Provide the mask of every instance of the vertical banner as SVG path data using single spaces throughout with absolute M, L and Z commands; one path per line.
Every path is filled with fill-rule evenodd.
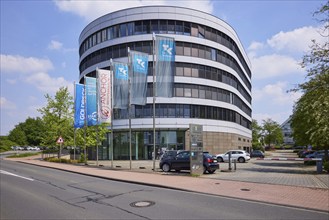
M 86 104 L 87 122 L 87 126 L 92 126 L 97 125 L 97 105 L 96 101 L 97 97 L 96 82 L 96 78 L 89 77 L 85 77 L 85 81 L 86 99 Z
M 85 111 L 84 94 L 85 92 L 84 85 L 80 84 L 75 84 L 75 102 L 74 100 L 75 105 L 74 128 L 81 128 L 84 126 L 85 120 Z
M 161 36 L 156 36 L 155 44 L 156 54 L 156 96 L 161 97 L 172 97 L 173 95 L 174 74 L 175 52 L 175 43 L 174 38 L 165 37 Z
M 147 83 L 148 61 L 148 54 L 135 51 L 130 51 L 130 55 L 131 67 L 131 104 L 140 105 L 145 105 L 147 100 L 146 96 L 147 90 Z
M 111 87 L 112 83 L 111 80 L 111 74 L 109 70 L 97 69 L 97 81 L 98 79 L 97 85 L 98 99 L 97 97 L 98 105 L 98 122 L 99 124 L 104 123 L 110 124 L 111 122 L 112 109 L 111 98 L 112 94 Z
M 114 76 L 113 91 L 113 108 L 120 109 L 127 109 L 129 104 L 129 84 L 128 80 L 129 76 L 128 71 L 128 65 L 123 63 L 113 62 L 113 72 Z

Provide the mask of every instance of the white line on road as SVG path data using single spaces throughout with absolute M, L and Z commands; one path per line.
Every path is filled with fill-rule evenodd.
M 0 170 L 1 175 L 2 174 L 9 175 L 21 178 L 31 181 L 34 181 L 34 179 L 29 178 L 17 175 L 3 170 Z

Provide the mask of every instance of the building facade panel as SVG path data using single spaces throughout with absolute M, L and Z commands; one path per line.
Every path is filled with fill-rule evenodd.
M 234 29 L 223 21 L 209 14 L 199 11 L 185 8 L 165 6 L 151 6 L 127 9 L 105 15 L 88 24 L 82 32 L 79 39 L 80 70 L 79 79 L 82 84 L 85 76 L 95 77 L 96 68 L 110 69 L 110 59 L 121 62 L 127 62 L 127 48 L 149 54 L 149 61 L 147 103 L 145 106 L 132 106 L 131 120 L 133 153 L 132 159 L 151 159 L 154 142 L 158 151 L 169 149 L 189 149 L 189 127 L 191 123 L 203 125 L 204 150 L 214 154 L 220 153 L 230 149 L 241 149 L 250 150 L 251 144 L 251 77 L 250 62 Z M 154 141 L 153 128 L 153 74 L 152 37 L 153 33 L 174 38 L 176 43 L 176 55 L 174 73 L 173 98 L 156 98 L 155 121 L 156 132 Z M 128 111 L 115 109 L 113 126 L 114 134 L 114 159 L 129 159 L 129 128 Z

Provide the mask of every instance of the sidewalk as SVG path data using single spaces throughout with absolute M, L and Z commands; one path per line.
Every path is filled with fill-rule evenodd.
M 57 169 L 87 175 L 114 180 L 141 184 L 146 185 L 175 189 L 208 194 L 227 197 L 268 203 L 310 209 L 329 212 L 329 188 L 316 188 L 280 185 L 246 182 L 198 177 L 193 177 L 186 175 L 173 175 L 161 172 L 136 172 L 136 169 L 144 170 L 140 167 L 130 170 L 119 169 L 119 170 L 102 167 L 53 163 L 43 161 L 37 158 L 7 158 L 4 160 L 9 160 Z

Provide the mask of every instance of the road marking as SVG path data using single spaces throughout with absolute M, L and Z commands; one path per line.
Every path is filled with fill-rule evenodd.
M 9 175 L 21 178 L 31 181 L 34 181 L 34 179 L 29 178 L 17 175 L 3 170 L 0 170 L 1 175 L 2 174 Z

